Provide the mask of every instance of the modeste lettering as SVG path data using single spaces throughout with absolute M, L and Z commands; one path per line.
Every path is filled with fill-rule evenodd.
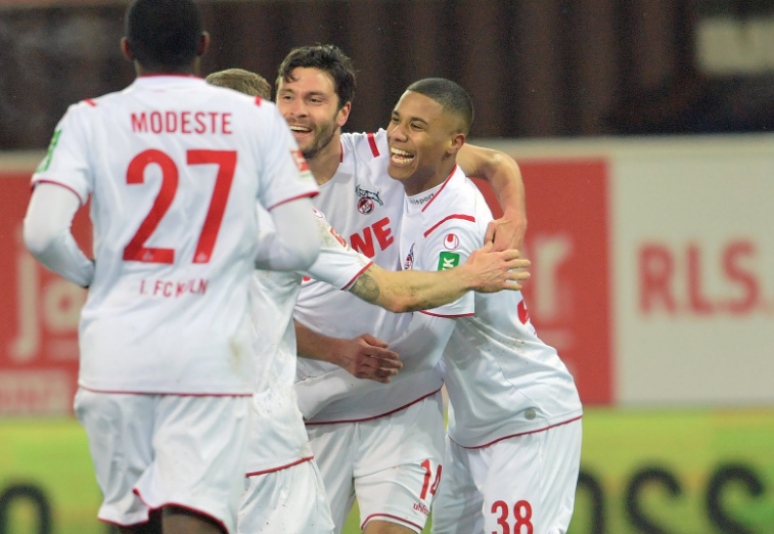
M 132 131 L 136 133 L 152 133 L 156 134 L 167 133 L 196 134 L 215 134 L 232 135 L 232 114 L 228 112 L 206 111 L 176 111 L 131 112 Z

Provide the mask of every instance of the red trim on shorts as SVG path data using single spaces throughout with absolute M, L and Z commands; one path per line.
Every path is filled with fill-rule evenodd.
M 450 179 L 456 170 L 456 164 L 455 167 L 450 174 L 444 182 L 440 189 L 437 192 L 428 202 L 421 210 L 423 212 L 427 209 L 432 202 L 437 198 L 446 186 L 450 180 Z
M 282 470 L 313 460 L 315 456 L 310 456 L 286 465 L 266 470 L 249 473 L 245 475 L 247 477 L 258 476 Z
M 475 222 L 476 220 L 474 216 L 469 215 L 453 214 L 455 215 L 450 215 L 446 217 L 434 225 L 428 230 L 424 234 L 425 239 L 431 233 L 438 227 L 445 222 L 452 219 L 459 219 L 468 221 Z
M 410 525 L 415 528 L 419 529 L 420 533 L 424 528 L 424 527 L 412 522 L 402 518 L 393 515 L 382 513 L 376 513 L 368 516 L 362 524 L 360 528 L 363 530 L 367 523 L 373 519 L 379 517 L 385 517 L 399 521 L 406 524 Z
M 374 157 L 379 157 L 380 155 L 375 139 L 374 133 L 368 133 L 367 136 L 370 147 L 371 150 Z
M 432 313 L 424 310 L 420 310 L 420 314 L 421 313 L 431 316 L 445 318 L 453 318 L 466 317 L 475 316 L 475 313 L 471 313 L 454 315 L 444 315 Z
M 85 203 L 77 191 L 73 188 L 67 185 L 60 182 L 55 181 L 46 179 L 40 179 L 35 181 L 34 181 L 32 185 L 32 189 L 34 190 L 35 186 L 42 183 L 54 184 L 64 188 L 70 191 L 76 195 L 79 200 L 81 206 L 83 206 Z
M 305 421 L 305 425 L 309 426 L 318 425 L 366 422 L 388 416 L 403 410 L 415 404 L 440 392 L 442 388 L 439 389 L 433 392 L 419 398 L 403 406 L 388 412 L 376 416 L 359 419 L 335 421 L 311 422 Z
M 282 201 L 275 204 L 268 208 L 269 211 L 283 204 L 306 197 L 313 197 L 318 195 L 318 191 L 314 191 L 296 196 Z
M 222 520 L 208 513 L 192 507 L 173 502 L 168 502 L 156 507 L 152 507 L 144 500 L 142 496 L 136 488 L 133 488 L 133 492 L 140 500 L 147 507 L 151 510 L 157 510 L 162 509 L 167 506 L 172 506 L 186 510 L 210 519 L 217 524 L 227 534 L 230 532 Z
M 91 99 L 85 99 L 84 102 L 93 107 L 97 107 L 97 104 Z
M 255 103 L 257 106 L 261 106 L 262 102 L 262 97 L 258 96 L 256 96 L 255 99 Z
M 562 422 L 540 429 L 506 436 L 493 441 L 484 445 L 469 447 L 463 446 L 455 442 L 450 438 L 448 438 L 461 448 L 470 449 L 479 449 L 487 447 L 507 439 L 518 437 L 531 434 L 543 432 L 548 430 L 554 428 L 561 426 L 580 420 L 583 416 L 582 415 L 575 418 Z
M 342 289 L 343 290 L 348 290 L 349 287 L 354 283 L 355 283 L 360 276 L 373 265 L 373 261 L 371 261 L 350 280 Z
M 141 395 L 163 395 L 170 396 L 193 397 L 251 397 L 253 393 L 189 393 L 167 392 L 147 392 L 125 391 L 100 390 L 78 385 L 78 387 L 87 391 L 104 394 L 118 394 Z

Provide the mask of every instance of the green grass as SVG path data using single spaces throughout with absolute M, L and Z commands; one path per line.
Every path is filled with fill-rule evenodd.
M 763 492 L 757 496 L 751 495 L 742 482 L 732 481 L 726 485 L 720 501 L 729 516 L 755 534 L 774 534 L 774 410 L 680 411 L 645 411 L 589 410 L 584 420 L 583 470 L 598 479 L 603 489 L 606 531 L 611 534 L 637 534 L 625 509 L 627 489 L 635 473 L 648 466 L 668 470 L 683 490 L 675 497 L 657 483 L 644 486 L 638 501 L 644 513 L 668 532 L 684 534 L 709 534 L 720 532 L 708 519 L 706 500 L 710 477 L 721 465 L 732 463 L 747 467 L 763 483 Z M 106 534 L 107 528 L 94 519 L 100 499 L 83 430 L 75 420 L 0 419 L 0 495 L 15 483 L 41 487 L 53 510 L 54 534 Z M 7 534 L 33 534 L 37 532 L 32 505 L 18 501 L 11 508 Z M 591 500 L 587 491 L 580 489 L 571 534 L 590 533 Z M 358 516 L 353 512 L 344 533 L 358 533 Z

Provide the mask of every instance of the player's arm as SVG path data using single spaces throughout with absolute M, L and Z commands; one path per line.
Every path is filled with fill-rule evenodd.
M 276 231 L 262 236 L 255 262 L 256 268 L 270 270 L 299 270 L 308 268 L 315 262 L 320 250 L 320 239 L 311 201 L 307 198 L 300 198 L 295 200 L 278 205 L 269 211 Z
M 390 349 L 401 355 L 403 367 L 399 374 L 397 369 L 389 368 L 378 371 L 374 380 L 361 380 L 342 368 L 294 384 L 299 408 L 305 418 L 311 418 L 326 406 L 339 399 L 352 395 L 367 394 L 382 388 L 388 383 L 403 380 L 416 373 L 434 368 L 442 356 L 443 351 L 453 332 L 455 323 L 452 318 L 428 315 L 423 313 L 414 313 L 406 332 L 390 345 Z
M 495 250 L 504 250 L 508 248 L 521 249 L 527 225 L 525 198 L 525 190 L 518 164 L 511 158 L 502 152 L 472 145 L 465 143 L 458 153 L 457 162 L 466 175 L 486 180 L 492 187 L 498 198 L 503 210 L 503 217 L 491 223 L 487 233 L 487 241 L 494 239 Z
M 25 244 L 34 257 L 49 269 L 70 281 L 83 287 L 87 287 L 91 284 L 94 274 L 94 263 L 80 250 L 71 233 L 72 220 L 80 206 L 80 199 L 76 194 L 61 185 L 50 183 L 40 183 L 35 186 L 24 222 L 24 238 Z
M 452 269 L 434 272 L 412 270 L 397 272 L 385 270 L 373 264 L 358 278 L 349 291 L 367 302 L 378 305 L 393 312 L 398 313 L 436 308 L 460 299 L 467 292 L 473 290 L 481 292 L 495 292 L 503 290 L 520 290 L 523 286 L 518 282 L 530 278 L 529 272 L 516 270 L 529 267 L 530 261 L 518 258 L 519 254 L 517 250 L 507 250 L 503 252 L 493 252 L 491 243 L 472 253 L 464 264 Z
M 388 344 L 369 334 L 364 334 L 352 339 L 344 339 L 327 336 L 314 331 L 297 321 L 294 320 L 298 355 L 302 357 L 324 361 L 340 366 L 349 374 L 358 378 L 364 378 L 388 383 L 391 376 L 395 375 L 402 366 L 397 353 L 387 348 Z

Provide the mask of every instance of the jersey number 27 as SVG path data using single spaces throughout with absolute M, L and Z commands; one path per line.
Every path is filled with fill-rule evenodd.
M 129 164 L 126 179 L 128 184 L 143 184 L 145 167 L 153 163 L 157 164 L 162 172 L 162 183 L 158 194 L 149 212 L 124 250 L 123 260 L 137 262 L 171 264 L 175 262 L 175 250 L 171 248 L 160 248 L 144 247 L 147 241 L 153 233 L 171 205 L 177 192 L 179 177 L 178 167 L 169 155 L 159 150 L 149 149 L 137 155 Z M 194 255 L 193 263 L 209 263 L 222 221 L 235 171 L 237 160 L 237 151 L 197 150 L 187 150 L 187 165 L 218 164 L 216 182 L 205 220 Z

